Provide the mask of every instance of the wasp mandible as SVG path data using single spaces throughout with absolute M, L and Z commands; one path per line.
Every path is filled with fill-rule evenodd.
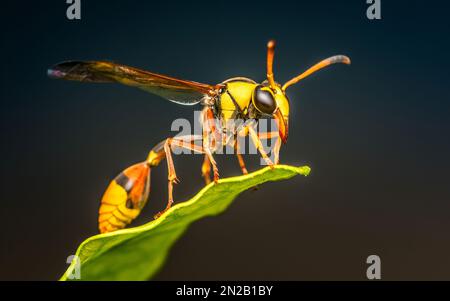
M 282 143 L 286 143 L 288 136 L 289 112 L 289 100 L 286 94 L 287 88 L 326 66 L 337 63 L 350 64 L 350 59 L 343 55 L 332 56 L 312 66 L 304 72 L 281 85 L 275 81 L 273 69 L 275 43 L 272 39 L 267 45 L 267 78 L 260 84 L 249 78 L 237 77 L 226 80 L 219 84 L 213 85 L 178 79 L 106 61 L 70 61 L 59 63 L 48 70 L 48 75 L 52 78 L 86 82 L 106 83 L 115 82 L 139 88 L 176 103 L 184 105 L 202 104 L 203 108 L 201 113 L 202 135 L 193 135 L 167 138 L 151 149 L 146 160 L 127 168 L 112 181 L 103 195 L 99 211 L 99 229 L 102 234 L 123 228 L 138 216 L 148 199 L 150 188 L 150 169 L 156 166 L 165 158 L 167 162 L 168 172 L 168 200 L 166 208 L 154 216 L 158 218 L 173 205 L 173 185 L 179 183 L 172 158 L 172 152 L 174 148 L 186 149 L 195 153 L 205 154 L 201 172 L 206 184 L 210 183 L 211 166 L 213 173 L 213 179 L 216 184 L 220 175 L 213 155 L 217 150 L 218 141 L 231 136 L 249 136 L 267 165 L 272 166 L 279 163 L 279 153 Z M 262 118 L 273 118 L 278 126 L 278 131 L 259 133 L 255 131 L 254 126 Z M 232 143 L 242 172 L 247 175 L 247 170 L 236 139 L 226 141 Z M 265 150 L 261 140 L 275 138 L 273 163 Z M 230 129 L 224 125 L 232 119 L 250 120 L 255 122 L 245 123 L 242 127 Z M 219 120 L 218 124 L 211 120 Z

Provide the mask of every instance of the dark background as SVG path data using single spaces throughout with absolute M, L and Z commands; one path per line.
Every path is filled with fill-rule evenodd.
M 68 59 L 106 59 L 181 78 L 214 84 L 233 76 L 246 76 L 261 82 L 265 75 L 266 41 L 276 38 L 275 77 L 282 83 L 321 59 L 339 53 L 351 56 L 352 66 L 333 66 L 314 75 L 289 90 L 291 101 L 290 139 L 281 152 L 281 163 L 312 166 L 309 178 L 297 177 L 288 181 L 266 184 L 260 190 L 243 193 L 224 214 L 196 222 L 176 244 L 157 280 L 172 280 L 361 280 L 366 278 L 366 257 L 374 253 L 381 257 L 384 280 L 450 279 L 450 190 L 449 186 L 450 150 L 449 55 L 448 5 L 425 1 L 382 1 L 382 20 L 372 22 L 366 18 L 366 0 L 355 1 L 235 2 L 162 1 L 153 3 L 141 1 L 82 1 L 82 20 L 67 21 L 65 0 L 52 1 L 9 1 L 2 3 L 1 79 L 1 239 L 0 280 L 58 279 L 67 267 L 65 260 L 85 238 L 97 233 L 97 212 L 101 195 L 112 178 L 127 166 L 143 160 L 152 146 L 169 135 L 171 122 L 176 118 L 192 118 L 192 107 L 179 106 L 138 90 L 118 85 L 99 85 L 49 80 L 45 70 L 53 64 Z M 176 156 L 175 163 L 182 183 L 175 188 L 175 199 L 181 201 L 193 196 L 203 185 L 200 175 L 201 156 Z M 135 225 L 146 223 L 166 202 L 166 171 L 164 165 L 152 173 L 152 191 L 149 203 Z M 234 156 L 218 155 L 222 176 L 238 175 L 240 171 Z M 257 155 L 247 157 L 251 171 L 259 168 Z

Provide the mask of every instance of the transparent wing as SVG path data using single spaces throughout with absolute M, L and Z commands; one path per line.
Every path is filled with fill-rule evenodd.
M 206 96 L 214 92 L 215 87 L 210 85 L 168 77 L 168 76 L 157 74 L 127 66 L 104 61 L 68 61 L 57 64 L 48 70 L 49 77 L 53 78 L 62 79 L 85 82 L 93 82 L 102 83 L 115 82 L 130 86 L 136 87 L 146 91 L 160 96 L 170 101 L 185 105 L 193 105 L 198 103 Z

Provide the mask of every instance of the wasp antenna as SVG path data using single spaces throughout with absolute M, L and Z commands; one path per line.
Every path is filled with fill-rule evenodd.
M 267 79 L 271 88 L 274 89 L 276 88 L 273 71 L 273 62 L 274 56 L 275 42 L 274 40 L 270 40 L 267 45 Z
M 303 79 L 317 71 L 327 66 L 337 63 L 343 63 L 349 65 L 351 62 L 350 58 L 344 55 L 336 55 L 323 60 L 320 62 L 311 67 L 307 70 L 301 74 L 293 78 L 287 82 L 283 85 L 282 90 L 284 91 L 290 86 L 297 83 L 298 82 Z

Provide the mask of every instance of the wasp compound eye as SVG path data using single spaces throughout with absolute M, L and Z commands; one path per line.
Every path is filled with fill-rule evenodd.
M 272 93 L 269 88 L 261 86 L 257 86 L 254 91 L 252 99 L 253 104 L 256 108 L 256 109 L 262 113 L 267 114 L 271 114 L 275 111 L 277 107 L 276 102 Z

